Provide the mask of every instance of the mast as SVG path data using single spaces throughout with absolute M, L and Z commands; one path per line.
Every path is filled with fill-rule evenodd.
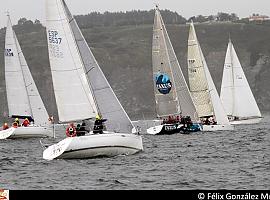
M 233 61 L 232 48 L 232 44 L 230 36 L 229 37 L 229 43 L 230 53 L 231 65 L 232 81 L 232 116 L 234 116 L 235 110 L 235 81 L 234 68 Z

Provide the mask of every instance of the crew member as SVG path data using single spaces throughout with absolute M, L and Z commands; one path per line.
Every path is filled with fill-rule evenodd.
M 103 132 L 104 127 L 103 122 L 107 121 L 107 119 L 101 119 L 103 118 L 99 115 L 97 115 L 96 118 L 94 125 L 93 133 L 96 134 L 102 134 Z
M 13 123 L 13 127 L 18 128 L 16 127 L 20 126 L 20 123 L 18 118 L 15 118 L 14 122 Z
M 85 126 L 81 125 L 82 124 L 77 124 L 76 130 L 77 134 L 77 136 L 84 136 L 86 133 Z
M 25 119 L 22 124 L 22 126 L 26 127 L 30 125 L 30 120 L 29 122 L 28 118 L 25 118 Z
M 9 127 L 7 123 L 4 123 L 3 128 L 3 130 L 5 130 L 9 128 Z

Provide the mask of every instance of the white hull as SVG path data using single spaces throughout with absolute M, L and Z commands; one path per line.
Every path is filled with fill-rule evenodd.
M 103 134 L 95 134 L 77 137 L 70 137 L 66 138 L 58 143 L 50 146 L 44 150 L 43 154 L 43 158 L 47 160 L 52 160 L 56 158 L 63 159 L 79 159 L 100 157 L 102 156 L 106 157 L 110 157 L 120 155 L 128 155 L 136 153 L 143 150 L 142 140 L 141 136 L 132 134 L 110 133 L 105 133 Z
M 159 125 L 157 126 L 156 126 L 148 128 L 146 132 L 149 134 L 154 135 L 155 135 L 161 132 L 161 131 L 163 127 L 163 125 Z
M 223 131 L 230 130 L 234 130 L 234 126 L 232 125 L 221 125 L 217 124 L 219 125 L 203 125 L 203 130 L 201 131 Z
M 31 126 L 30 126 L 26 127 L 10 128 L 9 129 L 0 131 L 0 139 L 8 139 L 6 138 L 13 139 L 20 138 L 24 139 L 29 138 L 38 138 L 49 137 L 53 137 L 53 132 L 52 127 Z
M 234 125 L 245 124 L 254 124 L 261 123 L 259 122 L 263 119 L 261 118 L 251 118 L 253 119 L 248 119 L 234 120 L 230 121 L 230 123 Z
M 0 133 L 0 139 L 4 139 L 8 138 L 14 133 L 15 129 L 16 128 L 11 127 L 11 128 L 5 130 L 1 130 Z

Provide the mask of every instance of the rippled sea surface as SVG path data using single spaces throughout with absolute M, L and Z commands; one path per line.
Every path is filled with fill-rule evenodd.
M 80 160 L 59 160 L 47 161 L 42 158 L 43 149 L 40 143 L 39 139 L 30 139 L 4 140 L 0 141 L 0 188 L 22 190 L 28 189 L 33 190 L 63 190 L 61 189 L 89 190 L 110 189 L 108 190 L 128 189 L 132 190 L 159 189 L 179 190 L 184 189 L 270 189 L 270 116 L 264 118 L 260 124 L 252 125 L 240 125 L 236 126 L 234 131 L 212 132 L 203 132 L 187 135 L 179 134 L 159 136 L 146 135 L 144 127 L 149 126 L 149 122 L 141 122 L 144 151 L 134 155 L 109 158 L 86 159 Z M 57 141 L 64 137 L 64 132 L 57 131 Z M 43 140 L 43 141 L 53 143 L 57 142 L 52 139 Z

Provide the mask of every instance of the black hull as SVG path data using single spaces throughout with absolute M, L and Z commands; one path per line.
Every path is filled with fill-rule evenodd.
M 189 134 L 189 133 L 201 131 L 202 129 L 199 128 L 199 125 L 198 125 L 195 127 L 187 128 L 189 127 L 184 127 L 184 125 L 182 124 L 164 124 L 160 132 L 155 135 L 170 135 L 178 133 L 185 134 Z

